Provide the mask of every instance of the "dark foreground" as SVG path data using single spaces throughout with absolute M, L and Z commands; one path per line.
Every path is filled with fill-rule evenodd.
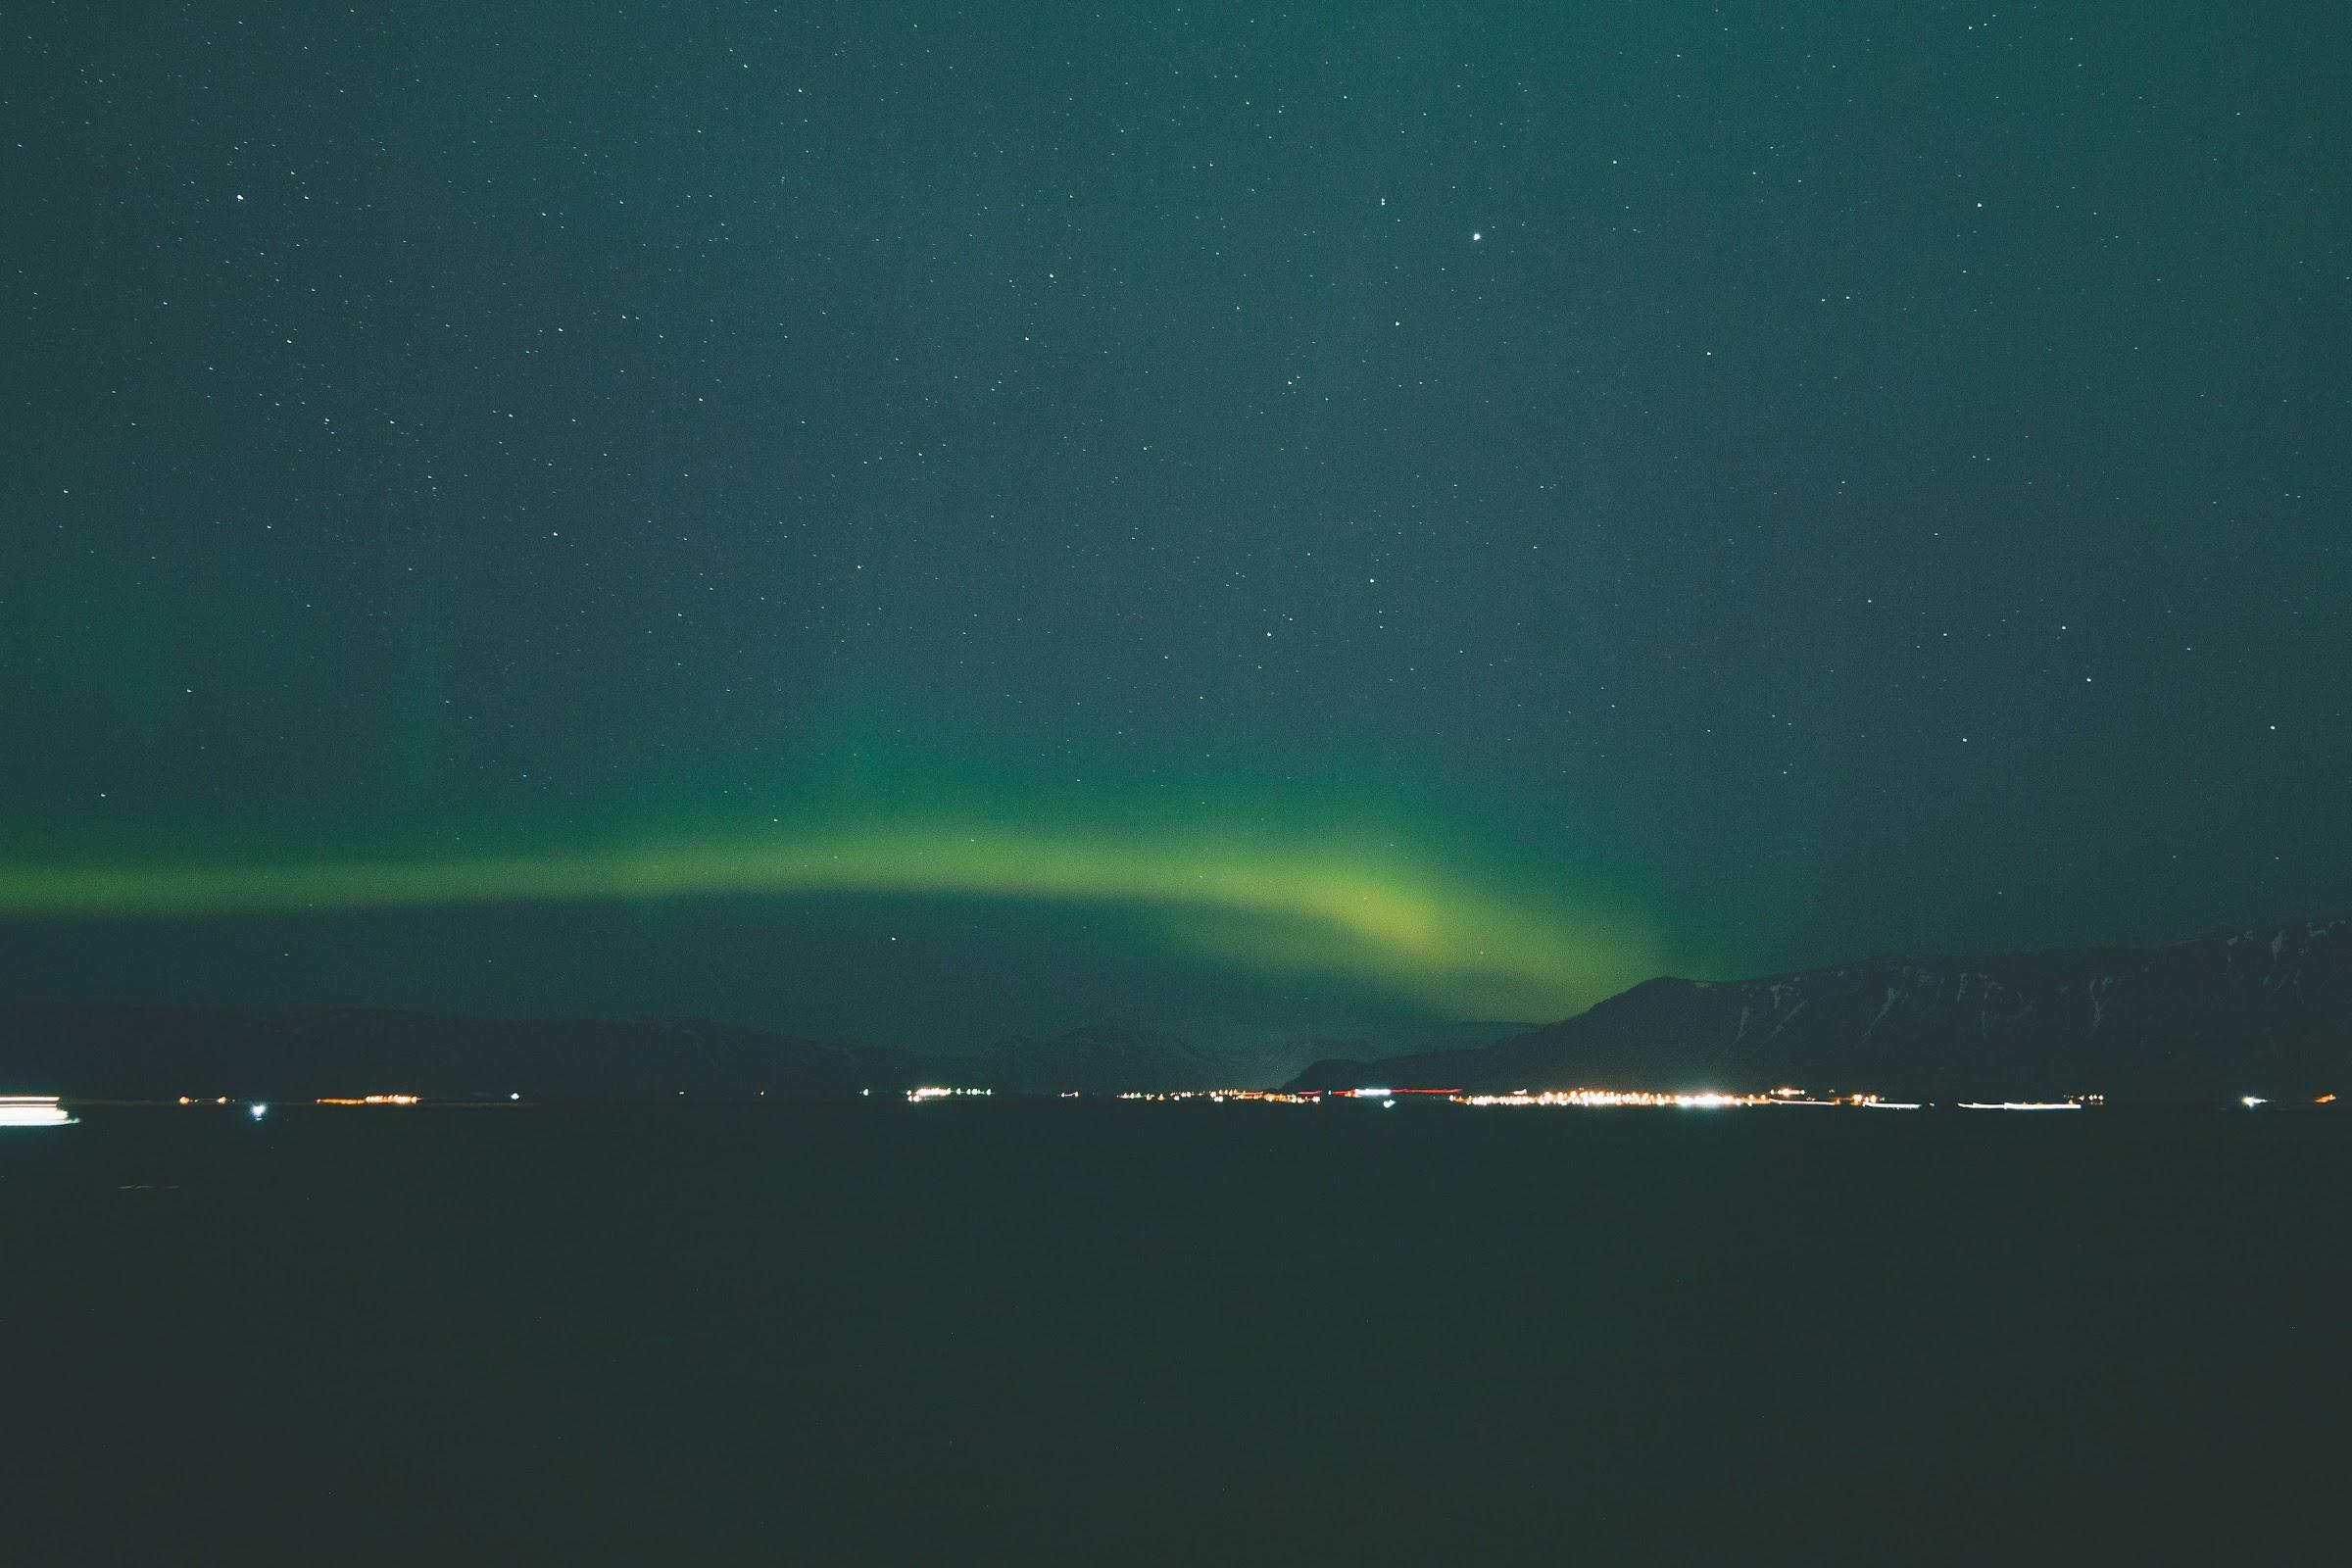
M 2352 1189 L 2352 1121 L 2329 1114 L 1998 1116 L 1084 1105 L 1000 1102 L 713 1112 L 341 1110 L 95 1112 L 72 1129 L 0 1132 L 0 1307 L 7 1328 L 0 1558 L 13 1562 L 567 1562 L 1095 1560 L 2230 1561 L 2329 1559 L 2340 1549 L 2345 1400 L 2343 1208 Z

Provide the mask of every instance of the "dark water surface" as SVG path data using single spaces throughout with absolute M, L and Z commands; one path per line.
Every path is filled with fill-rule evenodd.
M 995 1102 L 694 1111 L 285 1110 L 96 1110 L 72 1129 L 0 1132 L 0 1307 L 7 1333 L 0 1560 L 12 1562 L 1096 1560 L 2326 1561 L 2345 1551 L 2345 1199 L 2352 1194 L 2352 1122 L 2327 1113 L 2194 1116 L 1463 1110 Z

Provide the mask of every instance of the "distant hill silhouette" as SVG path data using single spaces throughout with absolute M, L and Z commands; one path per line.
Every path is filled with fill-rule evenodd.
M 140 1004 L 22 1003 L 0 1005 L 0 1092 L 54 1092 L 86 1099 L 254 1098 L 305 1099 L 370 1093 L 415 1093 L 435 1099 L 636 1100 L 650 1096 L 845 1095 L 863 1089 L 894 1093 L 928 1082 L 1038 1094 L 1273 1087 L 1313 1058 L 1347 1049 L 1352 1042 L 1270 1037 L 1211 1047 L 1168 1031 L 1132 1023 L 1099 1023 L 1054 1035 L 1006 1037 L 976 1053 L 929 1053 L 822 1041 L 696 1019 L 497 1019 L 380 1008 L 274 1010 Z
M 1296 1088 L 1341 1088 L 1368 1083 L 1493 1090 L 1596 1087 L 1764 1091 L 1781 1085 L 1928 1098 L 2033 1098 L 2089 1092 L 2145 1102 L 2217 1102 L 2249 1094 L 2305 1099 L 2352 1086 L 2352 920 L 2248 928 L 2153 948 L 2052 951 L 1962 958 L 1889 956 L 1740 982 L 1651 979 L 1572 1018 L 1475 1049 L 1317 1062 L 1293 1082 Z
M 1276 1033 L 1217 1032 L 1212 1044 L 1186 1033 L 1133 1023 L 1105 1021 L 1049 1036 L 1015 1035 L 995 1042 L 972 1058 L 951 1057 L 966 1075 L 1004 1092 L 1032 1094 L 1151 1092 L 1193 1089 L 1276 1087 L 1313 1060 L 1364 1050 L 1361 1040 Z M 1402 1037 L 1391 1045 L 1468 1041 L 1483 1045 L 1523 1025 L 1398 1024 Z
M 1029 1094 L 1150 1092 L 1226 1086 L 1231 1065 L 1189 1041 L 1147 1027 L 1106 1023 L 1089 1026 L 1050 1037 L 1012 1036 L 996 1042 L 980 1054 L 979 1075 L 987 1085 L 1006 1092 Z
M 843 1095 L 865 1089 L 896 1091 L 937 1078 L 944 1068 L 911 1053 L 879 1047 L 827 1043 L 698 1020 L 503 1020 L 383 1009 L 265 1010 L 115 1004 L 21 1004 L 0 1007 L 0 1092 L 56 1093 L 87 1099 L 151 1099 L 176 1096 L 301 1099 L 372 1093 L 414 1093 L 435 1099 L 640 1099 L 680 1093 Z
M 1890 956 L 1745 981 L 1650 980 L 1569 1019 L 1481 1045 L 1381 1055 L 1331 1040 L 1292 1087 L 1612 1088 L 1868 1091 L 1904 1098 L 2041 1098 L 2091 1091 L 2120 1102 L 2219 1102 L 2246 1095 L 2305 1099 L 2352 1086 L 2352 920 L 2243 929 L 2155 948 L 2052 951 L 1963 958 Z M 942 1082 L 1037 1095 L 1262 1086 L 1297 1064 L 1313 1045 L 1271 1041 L 1220 1050 L 1148 1026 L 1104 1023 L 1049 1036 L 1009 1036 L 973 1054 L 929 1054 L 687 1019 L 502 1020 L 387 1009 L 265 1009 L 23 1002 L 0 1006 L 0 1093 L 57 1093 L 77 1099 L 309 1098 L 398 1092 L 437 1099 L 624 1100 L 676 1096 L 848 1095 Z

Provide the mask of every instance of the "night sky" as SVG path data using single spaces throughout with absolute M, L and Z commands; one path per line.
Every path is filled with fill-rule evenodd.
M 2351 685 L 2352 44 L 2341 6 L 814 7 L 716 5 L 100 6 L 19 5 L 0 39 L 0 994 L 561 1013 L 666 1011 L 927 1045 L 1116 1016 L 1272 1029 L 1560 1016 L 1654 972 L 1740 976 L 1881 953 L 2136 942 L 2352 909 Z

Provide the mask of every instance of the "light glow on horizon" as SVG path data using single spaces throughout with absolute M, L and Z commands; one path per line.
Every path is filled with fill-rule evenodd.
M 1453 1096 L 1456 1103 L 1482 1107 L 1502 1106 L 1648 1107 L 1709 1109 L 1776 1103 L 1769 1096 L 1721 1094 L 1712 1091 L 1692 1093 L 1607 1090 L 1579 1088 L 1573 1090 Z

